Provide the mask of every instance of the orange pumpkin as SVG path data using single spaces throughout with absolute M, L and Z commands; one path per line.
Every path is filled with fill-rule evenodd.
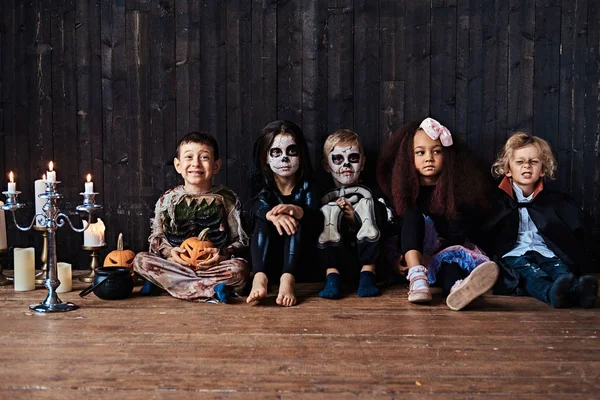
M 205 251 L 205 249 L 214 247 L 214 244 L 206 239 L 206 237 L 209 231 L 209 228 L 205 228 L 197 237 L 192 237 L 187 239 L 182 243 L 181 247 L 185 252 L 180 253 L 180 257 L 185 261 L 189 263 L 193 266 L 197 265 L 198 262 L 205 261 L 212 257 L 211 253 Z
M 134 251 L 123 249 L 123 235 L 121 232 L 118 237 L 117 249 L 109 253 L 104 260 L 103 266 L 108 267 L 125 266 L 131 268 L 133 267 L 133 262 L 135 255 Z

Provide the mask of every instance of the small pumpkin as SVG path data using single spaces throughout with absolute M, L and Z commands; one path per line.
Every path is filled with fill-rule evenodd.
M 181 248 L 185 251 L 180 254 L 180 258 L 194 266 L 199 262 L 208 260 L 213 255 L 210 253 L 205 251 L 205 249 L 214 247 L 214 244 L 206 239 L 206 237 L 209 231 L 209 228 L 205 228 L 197 237 L 192 237 L 187 239 L 182 243 Z
M 103 264 L 106 267 L 115 267 L 119 266 L 132 268 L 135 255 L 134 251 L 128 250 L 124 250 L 123 241 L 123 235 L 121 232 L 118 237 L 117 245 L 117 249 L 110 252 L 106 257 Z

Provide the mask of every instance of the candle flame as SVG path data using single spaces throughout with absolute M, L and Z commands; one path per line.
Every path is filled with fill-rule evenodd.
M 87 182 L 91 182 L 91 174 L 88 174 L 87 177 Z
M 10 178 L 10 182 L 13 183 L 14 181 L 14 175 L 12 171 L 10 171 L 9 178 Z
M 49 164 L 49 171 L 53 171 L 53 167 L 54 165 L 52 161 L 50 161 Z
M 46 181 L 44 180 L 46 180 L 46 176 L 44 173 L 42 176 L 42 180 Z

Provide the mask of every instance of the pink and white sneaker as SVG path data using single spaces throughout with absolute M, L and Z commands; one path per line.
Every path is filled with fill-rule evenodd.
M 451 289 L 446 301 L 447 306 L 452 310 L 456 311 L 460 310 L 477 298 L 492 288 L 498 277 L 499 273 L 499 269 L 496 263 L 492 261 L 487 261 L 478 266 L 463 280 L 458 280 Z
M 412 303 L 424 303 L 429 302 L 433 299 L 429 287 L 429 282 L 427 276 L 427 269 L 421 265 L 410 267 L 407 277 L 409 281 L 408 301 Z

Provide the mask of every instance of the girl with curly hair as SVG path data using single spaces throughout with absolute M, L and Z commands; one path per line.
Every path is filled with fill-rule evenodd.
M 432 300 L 429 283 L 437 283 L 442 287 L 448 307 L 454 310 L 460 310 L 480 295 L 492 288 L 498 276 L 498 267 L 467 239 L 474 213 L 486 203 L 485 176 L 467 154 L 459 153 L 449 130 L 434 119 L 427 118 L 421 122 L 411 122 L 399 128 L 385 145 L 377 167 L 377 180 L 384 193 L 389 197 L 399 218 L 399 246 L 402 255 L 397 263 L 400 273 L 406 273 L 410 284 L 408 300 L 414 303 L 424 303 Z

